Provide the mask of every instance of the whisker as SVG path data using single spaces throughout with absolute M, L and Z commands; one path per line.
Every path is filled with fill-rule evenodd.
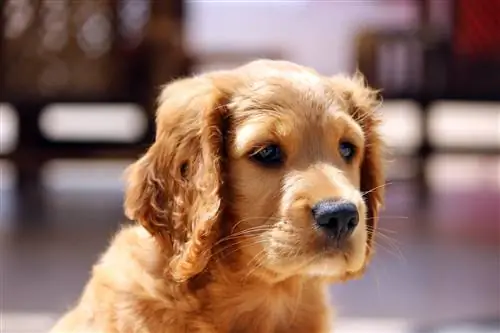
M 399 219 L 409 219 L 409 217 L 407 216 L 396 216 L 382 215 L 384 216 L 380 216 L 377 218 L 378 220 Z M 366 220 L 372 220 L 376 219 L 375 217 L 367 217 Z
M 381 230 L 377 230 L 375 231 L 372 229 L 368 229 L 367 231 L 369 235 L 372 235 L 379 236 L 383 239 L 390 243 L 392 245 L 396 246 L 396 247 L 400 245 L 399 241 L 395 238 L 391 236 L 385 234 L 385 231 Z M 391 231 L 394 235 L 397 232 Z
M 388 182 L 387 182 L 383 184 L 375 187 L 371 189 L 364 192 L 362 192 L 363 197 L 364 196 L 380 188 L 386 187 L 393 184 L 394 183 Z
M 263 249 L 257 253 L 249 262 L 248 265 L 250 265 L 254 260 L 255 262 L 255 264 L 253 268 L 249 270 L 243 279 L 245 282 L 258 268 L 262 267 L 262 264 L 265 257 L 265 249 Z
M 243 229 L 237 232 L 233 232 L 229 234 L 226 238 L 228 237 L 241 236 L 249 233 L 258 231 L 259 232 L 270 230 L 272 230 L 272 226 L 264 225 L 260 225 L 258 226 L 252 227 L 245 229 Z
M 279 220 L 278 218 L 270 216 L 261 216 L 263 217 L 257 216 L 253 216 L 255 217 L 249 217 L 242 219 L 235 223 L 231 230 L 231 234 L 237 227 L 237 226 L 244 222 L 247 222 L 253 220 L 262 220 L 271 221 L 275 221 Z
M 212 245 L 212 248 L 217 245 L 224 242 L 229 240 L 251 235 L 254 233 L 260 233 L 266 231 L 271 230 L 271 226 L 267 226 L 263 225 L 265 226 L 257 226 L 246 229 L 240 231 L 235 233 L 231 233 L 231 234 L 220 239 Z
M 263 240 L 257 239 L 252 242 L 245 243 L 243 244 L 236 242 L 235 243 L 231 243 L 228 245 L 218 249 L 218 251 L 213 253 L 210 257 L 211 258 L 216 256 L 228 250 L 229 249 L 236 247 L 236 248 L 231 251 L 226 253 L 227 256 L 236 252 L 239 250 L 259 244 L 263 244 L 264 242 Z
M 398 240 L 385 234 L 384 233 L 379 231 L 379 232 L 376 233 L 372 232 L 368 232 L 372 235 L 377 235 L 375 236 L 380 237 L 385 240 L 392 243 L 393 244 L 400 244 Z
M 384 246 L 379 242 L 375 241 L 374 243 L 376 247 L 378 247 L 387 252 L 387 253 L 392 255 L 402 262 L 406 264 L 407 262 L 407 261 L 403 254 L 400 250 L 399 248 L 393 249 L 395 248 L 388 248 Z
M 247 262 L 247 266 L 253 265 L 254 261 L 256 264 L 260 261 L 258 260 L 257 260 L 260 255 L 264 252 L 265 252 L 266 249 L 264 248 L 262 249 L 256 254 Z
M 237 241 L 239 240 L 246 239 L 249 237 L 255 237 L 259 235 L 260 234 L 260 230 L 259 233 L 255 234 L 251 233 L 241 234 L 243 235 L 232 236 L 226 237 L 222 239 L 218 242 L 213 245 L 212 248 L 213 249 L 219 245 L 227 241 L 233 240 L 233 241 L 237 240 L 231 244 L 237 243 L 235 244 L 239 243 Z
M 367 225 L 366 227 L 368 231 L 375 232 L 383 232 L 393 234 L 397 234 L 397 231 L 390 229 L 378 226 L 376 227 L 370 226 L 372 225 Z
M 400 248 L 400 244 L 395 240 L 388 237 L 384 235 L 380 235 L 384 237 L 375 240 L 375 242 L 378 246 L 379 245 L 382 247 L 381 241 L 386 241 L 389 248 L 394 251 L 394 254 L 398 254 L 397 255 L 402 261 L 406 262 L 406 260 Z

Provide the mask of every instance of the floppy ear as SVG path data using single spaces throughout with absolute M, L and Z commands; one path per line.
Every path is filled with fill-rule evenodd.
M 218 226 L 223 207 L 222 192 L 223 176 L 224 144 L 223 129 L 227 111 L 223 103 L 224 95 L 207 76 L 179 80 L 165 87 L 161 93 L 156 119 L 157 131 L 155 141 L 143 157 L 129 167 L 126 173 L 128 182 L 126 189 L 124 206 L 127 217 L 140 223 L 158 240 L 171 259 L 168 272 L 178 281 L 184 281 L 201 272 L 205 267 L 210 257 L 212 244 L 218 236 Z
M 361 184 L 360 189 L 364 195 L 368 210 L 367 215 L 368 237 L 367 241 L 368 245 L 367 250 L 368 254 L 372 254 L 374 238 L 378 222 L 379 212 L 384 203 L 385 183 L 385 177 L 383 167 L 383 152 L 384 144 L 377 129 L 377 125 L 379 121 L 374 119 L 370 120 L 366 119 L 365 134 L 367 141 L 361 169 Z
M 384 203 L 384 187 L 385 183 L 384 166 L 384 152 L 385 146 L 379 132 L 379 128 L 381 123 L 380 115 L 376 110 L 380 104 L 378 97 L 378 92 L 368 87 L 361 73 L 357 72 L 352 79 L 342 76 L 334 77 L 333 80 L 335 86 L 335 90 L 340 92 L 340 98 L 345 108 L 360 125 L 362 127 L 365 137 L 365 148 L 360 173 L 360 189 L 364 196 L 368 210 L 367 215 L 367 227 L 368 231 L 367 250 L 368 255 L 372 255 L 374 236 L 378 221 L 379 211 L 382 207 Z

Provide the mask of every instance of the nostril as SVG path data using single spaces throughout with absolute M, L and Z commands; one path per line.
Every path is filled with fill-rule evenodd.
M 347 238 L 354 230 L 358 224 L 359 218 L 356 205 L 350 202 L 338 200 L 325 200 L 316 204 L 312 209 L 312 213 L 317 225 L 325 231 L 331 237 L 341 240 Z
M 349 231 L 353 231 L 356 227 L 358 224 L 359 220 L 358 220 L 357 216 L 354 216 L 350 218 L 347 224 L 347 228 Z

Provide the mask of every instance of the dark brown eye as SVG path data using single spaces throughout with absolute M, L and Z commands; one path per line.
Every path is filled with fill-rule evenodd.
M 275 144 L 271 144 L 260 149 L 256 151 L 251 154 L 251 159 L 257 162 L 262 165 L 267 166 L 277 166 L 282 164 L 284 160 L 284 156 L 283 155 L 282 150 L 279 146 Z
M 348 162 L 352 160 L 354 157 L 356 153 L 356 148 L 352 143 L 348 142 L 341 142 L 339 146 L 339 152 L 343 159 Z

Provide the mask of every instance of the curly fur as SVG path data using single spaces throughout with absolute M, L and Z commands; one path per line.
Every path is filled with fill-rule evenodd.
M 375 110 L 379 103 L 376 92 L 367 87 L 361 75 L 324 77 L 311 69 L 283 61 L 259 60 L 233 70 L 208 73 L 200 76 L 178 80 L 164 87 L 158 102 L 156 140 L 143 157 L 128 168 L 124 208 L 126 215 L 138 223 L 119 230 L 108 249 L 96 265 L 79 301 L 54 327 L 52 333 L 89 332 L 117 332 L 171 333 L 186 332 L 221 333 L 271 332 L 329 333 L 331 311 L 327 305 L 325 289 L 329 282 L 347 280 L 361 275 L 371 257 L 378 214 L 383 202 L 382 140 L 378 132 L 380 120 Z M 310 208 L 316 201 L 331 197 L 348 199 L 355 203 L 362 220 L 344 248 L 329 251 L 326 237 L 313 227 Z M 279 142 L 287 152 L 287 165 L 272 169 L 256 165 L 247 155 L 268 142 Z M 360 154 L 348 165 L 338 158 L 335 146 L 345 136 L 358 144 Z

